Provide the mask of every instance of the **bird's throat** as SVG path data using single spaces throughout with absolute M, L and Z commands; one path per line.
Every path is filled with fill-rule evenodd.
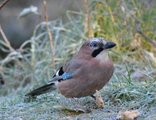
M 109 60 L 109 58 L 108 51 L 107 51 L 103 50 L 105 51 L 100 52 L 96 57 L 97 60 L 101 61 L 105 61 Z

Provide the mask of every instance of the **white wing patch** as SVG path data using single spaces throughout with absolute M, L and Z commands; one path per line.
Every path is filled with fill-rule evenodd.
M 58 76 L 59 76 L 59 71 L 61 70 L 58 70 L 55 75 Z

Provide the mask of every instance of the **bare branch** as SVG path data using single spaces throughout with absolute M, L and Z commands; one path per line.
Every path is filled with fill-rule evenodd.
M 150 38 L 146 35 L 145 34 L 141 28 L 141 22 L 137 19 L 135 17 L 136 25 L 136 32 L 140 34 L 145 40 L 151 44 L 152 44 L 152 46 L 156 48 L 156 42 Z
M 84 24 L 85 28 L 84 27 L 85 31 L 86 33 L 87 31 L 87 37 L 90 38 L 94 36 L 90 25 L 91 19 L 89 8 L 89 0 L 84 0 L 84 4 L 85 16 Z
M 8 47 L 10 51 L 15 51 L 11 46 L 11 45 L 4 32 L 1 26 L 0 24 L 0 32 L 6 44 L 4 45 Z
M 47 31 L 49 36 L 50 44 L 52 56 L 52 65 L 55 70 L 55 59 L 54 61 L 55 56 L 55 52 L 53 40 L 53 36 L 52 33 L 49 28 L 48 23 L 49 19 L 48 21 L 48 13 L 47 4 L 46 0 L 43 1 L 44 7 L 44 14 L 45 16 L 44 17 L 46 24 Z
M 5 0 L 1 3 L 3 4 L 0 4 L 0 11 L 7 3 L 11 0 Z

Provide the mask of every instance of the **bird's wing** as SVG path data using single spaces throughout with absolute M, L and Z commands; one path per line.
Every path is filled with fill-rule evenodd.
M 65 80 L 72 78 L 74 75 L 73 73 L 75 72 L 64 72 L 63 70 L 63 66 L 55 73 L 57 74 L 54 74 L 52 79 L 50 80 L 48 84 L 50 84 L 54 82 L 59 81 L 59 82 Z
M 56 73 L 53 77 L 52 80 L 50 80 L 47 84 L 36 89 L 26 94 L 26 96 L 35 96 L 45 93 L 52 91 L 56 89 L 55 82 L 58 81 L 60 82 L 64 80 L 68 80 L 74 76 L 74 72 L 65 72 L 63 69 L 63 65 Z
M 53 76 L 53 78 L 48 82 L 51 83 L 56 81 L 60 81 L 59 82 L 63 80 L 68 80 L 72 78 L 77 72 L 77 71 L 80 67 L 81 65 L 81 61 L 79 60 L 72 59 L 68 62 L 63 66 L 62 65 L 58 71 L 57 69 L 57 71 Z

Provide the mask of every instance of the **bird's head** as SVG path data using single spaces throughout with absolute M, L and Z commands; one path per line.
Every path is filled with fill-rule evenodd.
M 80 49 L 80 51 L 84 53 L 85 55 L 85 53 L 92 56 L 93 57 L 95 57 L 102 53 L 103 53 L 108 49 L 112 48 L 117 45 L 113 42 L 107 41 L 105 39 L 101 38 L 91 38 L 91 39 L 85 42 Z

